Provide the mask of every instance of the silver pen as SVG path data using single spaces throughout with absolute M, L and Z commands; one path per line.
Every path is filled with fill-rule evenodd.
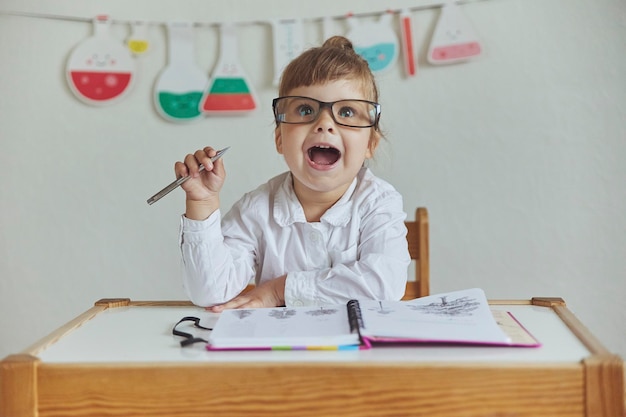
M 186 176 L 178 179 L 174 181 L 151 197 L 147 201 L 148 204 L 151 205 L 175 189 L 188 180 L 191 176 Z M 214 162 L 223 156 L 223 154 L 231 147 L 227 147 L 218 151 L 217 151 L 216 155 L 211 158 L 211 161 Z M 205 169 L 204 165 L 200 164 L 199 171 L 200 173 Z

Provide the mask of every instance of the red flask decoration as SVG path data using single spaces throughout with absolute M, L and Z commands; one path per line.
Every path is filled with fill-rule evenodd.
M 73 93 L 83 102 L 94 105 L 103 105 L 115 102 L 128 93 L 134 78 L 135 63 L 129 50 L 122 42 L 115 39 L 109 34 L 110 20 L 105 16 L 99 16 L 94 19 L 94 35 L 86 39 L 74 48 L 68 60 L 66 74 L 69 85 Z

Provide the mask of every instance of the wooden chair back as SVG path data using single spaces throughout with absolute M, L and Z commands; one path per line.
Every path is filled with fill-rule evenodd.
M 430 294 L 429 275 L 429 227 L 428 212 L 425 207 L 417 207 L 414 221 L 406 221 L 408 247 L 411 259 L 415 262 L 415 280 L 408 280 L 405 293 L 403 300 L 412 299 L 425 296 Z

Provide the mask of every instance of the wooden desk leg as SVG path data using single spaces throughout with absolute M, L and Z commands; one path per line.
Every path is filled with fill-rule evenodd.
M 35 417 L 37 414 L 37 366 L 39 359 L 33 356 L 24 354 L 18 354 L 16 355 L 10 355 L 0 362 L 0 416 L 23 417 Z
M 586 391 L 585 395 L 586 411 L 586 416 L 591 417 L 595 417 L 626 416 L 626 412 L 624 404 L 624 369 L 622 359 L 616 355 L 606 354 L 608 355 L 594 355 L 584 360 L 585 370 L 585 383 Z

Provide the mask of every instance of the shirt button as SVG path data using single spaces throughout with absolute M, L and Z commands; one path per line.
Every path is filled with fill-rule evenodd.
M 298 307 L 300 307 L 304 305 L 302 301 L 300 300 L 296 300 L 293 302 L 293 306 Z
M 309 235 L 309 238 L 311 242 L 316 243 L 320 241 L 320 237 L 319 233 L 315 232 L 311 232 Z

